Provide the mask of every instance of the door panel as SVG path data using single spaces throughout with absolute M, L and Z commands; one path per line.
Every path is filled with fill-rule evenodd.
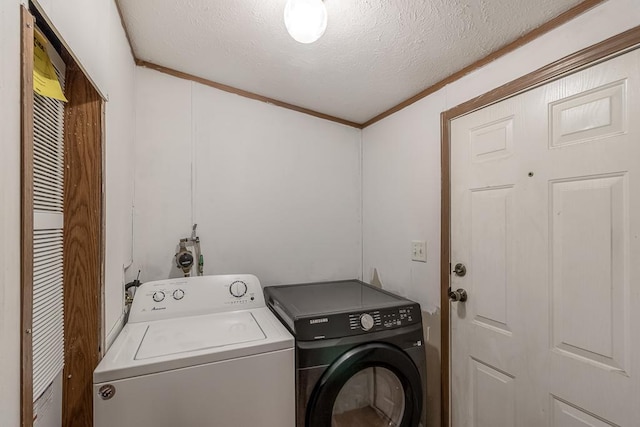
M 626 81 L 624 80 L 591 90 L 551 103 L 550 144 L 551 149 L 566 145 L 580 143 L 624 133 L 627 127 L 626 94 Z
M 471 247 L 470 266 L 474 272 L 476 298 L 474 322 L 478 325 L 498 330 L 510 335 L 508 301 L 509 289 L 508 266 L 512 261 L 512 247 L 510 239 L 511 207 L 512 186 L 503 188 L 475 189 L 471 191 Z M 485 251 L 486 245 L 494 249 L 490 251 Z
M 615 427 L 615 425 L 607 422 L 583 411 L 576 407 L 556 398 L 553 398 L 552 406 L 553 404 L 552 426 L 565 427 Z
M 578 358 L 584 358 L 624 372 L 628 351 L 628 343 L 623 332 L 629 328 L 624 296 L 628 291 L 628 283 L 624 282 L 624 257 L 626 252 L 624 242 L 628 229 L 624 216 L 626 200 L 627 175 L 613 175 L 555 182 L 551 183 L 551 226 L 552 298 L 550 302 L 552 309 L 552 341 L 555 349 Z
M 637 50 L 454 120 L 451 124 L 451 264 L 462 262 L 468 267 L 466 276 L 451 275 L 451 287 L 467 289 L 468 302 L 451 304 L 451 378 L 452 426 L 465 426 L 638 426 L 640 408 L 633 400 L 640 392 L 640 234 L 640 52 Z
M 476 162 L 490 161 L 499 158 L 507 157 L 511 154 L 513 147 L 513 118 L 511 117 L 481 126 L 470 131 L 470 135 L 472 151 L 473 161 Z
M 513 425 L 515 421 L 515 409 L 514 378 L 492 367 L 474 359 L 471 359 L 472 387 L 472 400 L 474 427 L 488 427 L 508 425 Z

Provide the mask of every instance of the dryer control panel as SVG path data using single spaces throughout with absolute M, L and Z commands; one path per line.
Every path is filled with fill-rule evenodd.
M 349 314 L 349 325 L 351 330 L 375 331 L 411 324 L 414 316 L 413 307 L 409 306 L 400 309 L 380 310 L 358 314 Z
M 304 341 L 337 338 L 376 332 L 398 328 L 421 323 L 421 312 L 418 303 L 396 307 L 348 313 L 334 313 L 323 316 L 308 317 L 297 319 L 294 326 L 297 339 Z
M 238 275 L 198 276 L 163 280 L 143 283 L 137 290 L 131 308 L 129 319 L 131 323 L 206 314 L 265 307 L 265 303 L 261 285 L 256 275 Z

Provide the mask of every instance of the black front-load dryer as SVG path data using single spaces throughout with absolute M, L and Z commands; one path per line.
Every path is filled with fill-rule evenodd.
M 419 304 L 356 280 L 268 287 L 264 290 L 268 306 L 289 329 L 296 338 L 296 427 L 416 427 L 424 423 L 424 395 L 426 388 L 426 374 L 421 315 Z

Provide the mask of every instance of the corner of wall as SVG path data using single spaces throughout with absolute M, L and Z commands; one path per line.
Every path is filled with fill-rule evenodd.
M 364 129 L 359 129 L 359 171 L 360 187 L 359 191 L 360 203 L 360 214 L 359 212 L 360 220 L 360 265 L 359 269 L 360 275 L 359 279 L 365 282 L 364 267 L 364 223 L 365 219 L 364 210 Z

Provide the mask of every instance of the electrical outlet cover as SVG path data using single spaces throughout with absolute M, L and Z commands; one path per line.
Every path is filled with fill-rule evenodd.
M 411 252 L 411 257 L 412 261 L 425 262 L 427 261 L 426 246 L 426 241 L 421 240 L 412 241 Z

